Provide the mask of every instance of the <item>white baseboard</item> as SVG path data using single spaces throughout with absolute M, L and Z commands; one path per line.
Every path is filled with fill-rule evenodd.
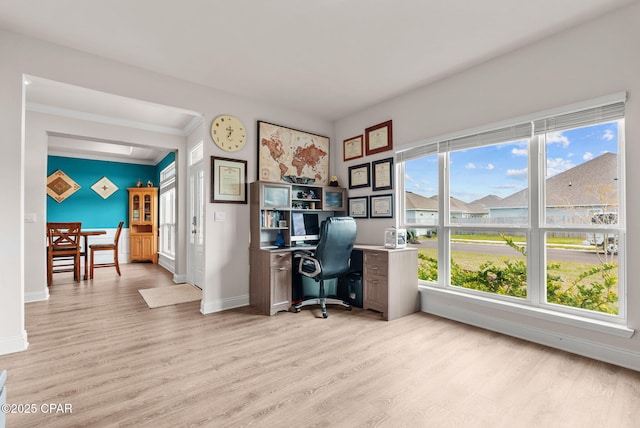
M 179 284 L 187 282 L 187 278 L 186 274 L 181 274 L 179 275 L 174 273 L 173 280 L 176 284 Z
M 468 306 L 460 307 L 450 304 L 430 304 L 426 295 L 428 293 L 421 292 L 421 310 L 427 313 L 500 333 L 594 359 L 634 370 L 640 371 L 640 353 L 586 339 L 558 333 L 554 331 L 520 323 L 472 311 Z
M 208 314 L 218 312 L 225 310 L 249 305 L 249 295 L 245 295 L 232 298 L 218 300 L 212 301 L 201 301 L 201 314 Z
M 47 286 L 44 290 L 36 292 L 25 292 L 24 299 L 25 299 L 25 303 L 29 303 L 33 302 L 44 301 L 48 300 L 50 296 L 48 287 Z
M 27 334 L 26 330 L 22 330 L 22 335 L 11 337 L 4 338 L 0 339 L 0 355 L 4 355 L 24 351 L 27 349 L 29 344 L 27 338 Z

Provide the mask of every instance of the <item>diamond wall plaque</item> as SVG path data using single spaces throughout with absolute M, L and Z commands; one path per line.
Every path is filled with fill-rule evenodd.
M 80 189 L 79 185 L 69 177 L 61 170 L 57 170 L 47 178 L 47 194 L 59 203 L 60 203 Z
M 114 184 L 105 176 L 92 185 L 91 188 L 93 190 L 105 200 L 118 190 L 118 187 Z

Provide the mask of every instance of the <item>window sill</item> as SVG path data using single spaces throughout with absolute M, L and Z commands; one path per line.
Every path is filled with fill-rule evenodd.
M 438 294 L 444 296 L 451 297 L 461 301 L 486 307 L 496 310 L 500 310 L 520 315 L 528 316 L 542 320 L 561 324 L 628 339 L 632 337 L 635 331 L 626 326 L 610 322 L 582 317 L 570 314 L 552 311 L 547 309 L 528 306 L 511 302 L 501 301 L 459 292 L 452 290 L 420 284 L 418 290 L 431 294 Z

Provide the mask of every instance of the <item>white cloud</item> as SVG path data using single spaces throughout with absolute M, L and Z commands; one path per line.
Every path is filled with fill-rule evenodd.
M 590 152 L 585 152 L 583 155 L 583 160 L 589 160 L 593 159 L 594 155 Z
M 405 174 L 405 180 L 409 182 L 413 182 L 415 181 L 409 174 Z
M 514 178 L 520 180 L 526 180 L 527 178 L 528 168 L 524 168 L 522 169 L 508 169 L 506 172 L 506 176 Z
M 494 165 L 490 163 L 488 165 L 487 163 L 486 169 L 491 170 L 495 169 L 494 168 Z
M 613 140 L 615 136 L 612 130 L 608 129 L 607 130 L 606 129 L 602 138 L 609 141 Z
M 465 166 L 466 169 L 476 169 L 475 164 L 474 164 L 470 162 L 466 165 Z
M 547 177 L 550 177 L 567 170 L 575 166 L 572 161 L 566 159 L 560 158 L 547 158 Z
M 518 148 L 513 148 L 511 153 L 516 156 L 527 156 L 528 154 L 528 150 L 525 148 L 520 149 Z
M 547 133 L 547 143 L 552 144 L 557 143 L 561 144 L 563 148 L 569 147 L 570 143 L 570 142 L 568 138 L 561 132 L 549 132 L 551 133 Z

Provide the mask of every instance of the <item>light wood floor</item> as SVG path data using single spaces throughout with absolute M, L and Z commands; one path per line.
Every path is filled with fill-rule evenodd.
M 172 285 L 170 275 L 154 264 L 123 265 L 123 276 L 119 279 L 111 269 L 99 269 L 94 280 L 76 284 L 63 274 L 55 275 L 50 300 L 26 305 L 26 323 L 30 345 L 26 352 L 0 356 L 0 368 L 8 369 L 8 403 L 37 404 L 37 414 L 7 414 L 7 427 L 200 427 L 275 427 L 284 426 L 307 427 L 638 427 L 640 423 L 640 373 L 420 313 L 385 323 L 376 312 L 329 307 L 330 317 L 324 321 L 316 308 L 305 308 L 300 314 L 282 313 L 269 318 L 248 307 L 202 316 L 197 302 L 149 310 L 137 289 Z M 39 410 L 45 403 L 72 404 L 72 414 L 46 414 Z

